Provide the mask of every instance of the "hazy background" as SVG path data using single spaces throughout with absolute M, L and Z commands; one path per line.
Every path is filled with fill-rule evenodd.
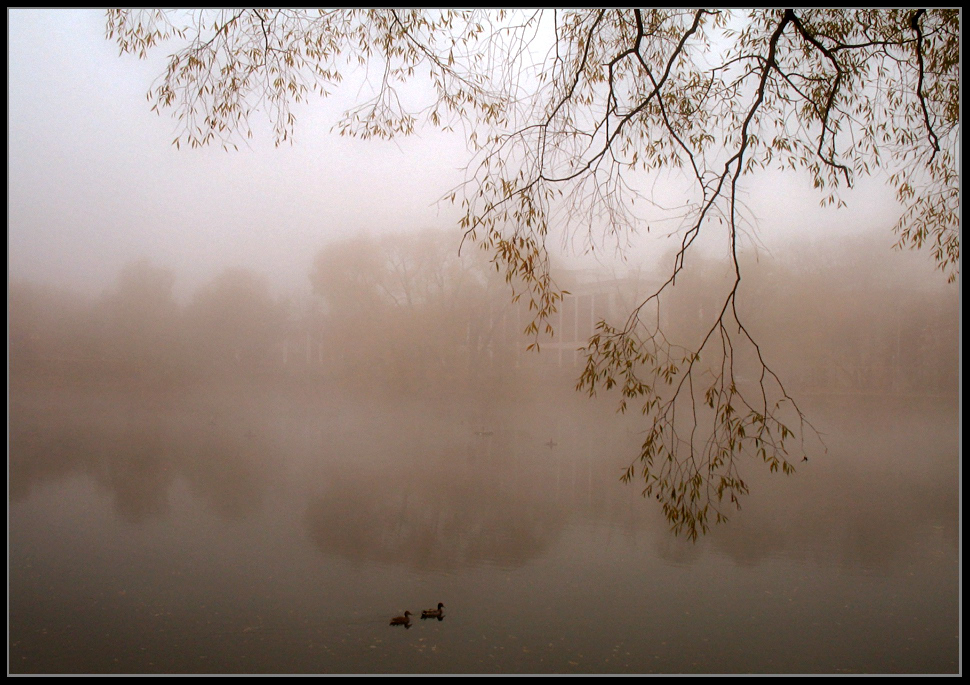
M 8 12 L 8 168 L 10 273 L 13 278 L 29 277 L 97 292 L 112 281 L 119 268 L 130 260 L 144 256 L 176 269 L 181 292 L 226 266 L 248 266 L 270 275 L 279 287 L 306 287 L 311 255 L 329 238 L 363 230 L 374 232 L 451 224 L 453 213 L 442 215 L 434 202 L 461 179 L 456 170 L 467 155 L 463 141 L 430 133 L 420 138 L 367 144 L 329 134 L 340 106 L 334 100 L 296 109 L 301 122 L 295 146 L 274 147 L 269 137 L 253 140 L 251 148 L 229 154 L 221 149 L 178 151 L 171 143 L 176 127 L 173 119 L 151 113 L 144 94 L 164 66 L 165 48 L 150 62 L 119 55 L 116 46 L 104 39 L 104 13 L 99 10 L 14 10 Z
M 167 114 L 152 114 L 145 93 L 164 67 L 165 45 L 146 62 L 119 52 L 104 36 L 104 16 L 101 10 L 8 10 L 8 222 L 9 274 L 14 279 L 29 278 L 98 295 L 125 264 L 142 257 L 175 270 L 177 296 L 183 301 L 197 286 L 227 267 L 247 267 L 267 275 L 277 292 L 309 289 L 307 277 L 313 256 L 327 241 L 362 231 L 376 233 L 452 227 L 458 215 L 454 207 L 436 201 L 464 179 L 462 168 L 470 156 L 460 135 L 430 131 L 388 142 L 345 139 L 330 132 L 341 110 L 359 94 L 353 78 L 335 97 L 294 108 L 299 121 L 294 144 L 275 148 L 269 135 L 255 138 L 249 148 L 230 153 L 220 149 L 178 150 L 172 145 L 177 123 Z M 898 207 L 880 179 L 862 181 L 841 212 L 822 211 L 806 178 L 751 178 L 751 210 L 759 219 L 758 241 L 774 253 L 813 244 L 828 244 L 864 231 L 875 230 L 874 249 L 888 247 Z M 651 262 L 663 238 L 656 234 L 635 242 L 628 269 Z
M 8 10 L 8 287 L 9 667 L 12 672 L 372 672 L 728 672 L 956 672 L 959 667 L 959 283 L 947 284 L 927 253 L 891 250 L 898 207 L 882 178 L 863 179 L 842 210 L 820 210 L 809 180 L 765 174 L 748 177 L 748 209 L 759 227 L 745 238 L 738 312 L 760 349 L 824 438 L 790 477 L 772 473 L 751 454 L 742 467 L 752 490 L 740 511 L 695 543 L 671 534 L 659 505 L 617 478 L 638 455 L 645 425 L 638 411 L 616 414 L 616 396 L 583 397 L 572 390 L 584 360 L 579 352 L 600 315 L 616 323 L 666 276 L 677 241 L 662 224 L 633 240 L 625 262 L 555 254 L 557 282 L 569 291 L 538 354 L 525 354 L 527 313 L 511 306 L 508 287 L 480 250 L 458 251 L 457 211 L 435 201 L 462 181 L 469 154 L 461 137 L 432 131 L 392 142 L 347 140 L 329 131 L 360 87 L 299 107 L 295 145 L 275 148 L 267 134 L 240 151 L 175 149 L 176 121 L 152 113 L 144 94 L 164 66 L 164 45 L 150 62 L 116 54 L 99 10 Z M 724 240 L 712 225 L 664 301 L 662 328 L 672 344 L 698 345 L 731 285 Z M 388 626 L 389 617 L 434 606 L 445 603 L 447 620 L 417 621 L 409 630 Z M 749 365 L 737 361 L 738 385 L 757 382 Z

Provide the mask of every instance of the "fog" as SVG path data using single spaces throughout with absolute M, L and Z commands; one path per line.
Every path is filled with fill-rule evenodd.
M 305 289 L 310 258 L 332 236 L 453 224 L 453 218 L 436 201 L 461 180 L 457 170 L 467 158 L 464 141 L 428 133 L 414 138 L 364 145 L 329 132 L 352 93 L 297 110 L 302 128 L 295 145 L 276 148 L 268 138 L 253 140 L 251 146 L 231 155 L 221 149 L 177 150 L 172 144 L 176 122 L 150 112 L 144 95 L 164 64 L 159 59 L 142 62 L 130 56 L 118 57 L 117 48 L 104 39 L 104 13 L 96 10 L 15 10 L 8 12 L 8 187 L 9 259 L 11 275 L 42 280 L 95 293 L 108 286 L 123 264 L 143 256 L 177 268 L 180 288 L 192 288 L 226 266 L 247 266 L 269 275 L 274 286 Z
M 462 180 L 469 153 L 460 135 L 431 132 L 390 141 L 360 141 L 334 136 L 329 127 L 355 94 L 349 90 L 298 108 L 299 126 L 296 143 L 275 148 L 267 136 L 238 151 L 177 149 L 170 144 L 175 121 L 149 112 L 143 96 L 163 63 L 120 56 L 104 37 L 103 14 L 98 11 L 9 11 L 8 220 L 9 337 L 12 365 L 33 357 L 125 366 L 145 374 L 214 372 L 219 367 L 278 371 L 293 364 L 296 344 L 331 376 L 383 376 L 383 382 L 416 383 L 419 366 L 476 366 L 484 356 L 511 355 L 521 365 L 520 341 L 510 332 L 524 317 L 507 315 L 511 292 L 489 276 L 485 257 L 467 246 L 460 256 L 455 208 L 437 201 Z M 932 392 L 955 387 L 957 286 L 946 285 L 927 254 L 894 252 L 890 230 L 899 208 L 878 177 L 862 181 L 839 211 L 819 208 L 813 191 L 797 179 L 762 175 L 753 177 L 748 198 L 753 224 L 745 233 L 742 258 L 748 263 L 738 300 L 758 321 L 750 321 L 785 376 L 809 384 L 874 389 L 872 378 L 849 380 L 850 368 L 894 365 L 909 389 L 927 381 Z M 673 259 L 666 225 L 633 235 L 623 255 L 607 249 L 586 257 L 576 236 L 552 236 L 550 244 L 562 287 L 626 280 L 628 293 L 615 292 L 605 318 L 615 324 L 647 289 L 670 273 Z M 701 240 L 665 310 L 675 334 L 682 332 L 685 345 L 715 303 L 727 265 L 723 237 L 713 233 Z M 502 328 L 501 347 L 471 325 Z M 809 360 L 835 354 L 845 358 L 822 369 Z M 584 342 L 576 329 L 558 345 L 576 348 Z
M 275 295 L 265 275 L 248 268 L 227 267 L 194 290 L 184 305 L 175 298 L 175 270 L 142 258 L 123 267 L 100 296 L 19 279 L 10 281 L 8 295 L 9 364 L 12 373 L 189 385 L 203 378 L 306 384 L 311 379 L 350 391 L 468 395 L 492 387 L 498 394 L 528 387 L 541 378 L 553 383 L 577 375 L 586 357 L 580 350 L 600 319 L 617 324 L 665 278 L 663 267 L 620 277 L 602 270 L 559 269 L 557 279 L 570 291 L 552 322 L 552 331 L 531 339 L 522 332 L 532 316 L 523 302 L 513 303 L 511 292 L 480 250 L 458 251 L 459 238 L 443 230 L 336 239 L 318 252 L 306 276 L 311 292 Z M 765 255 L 745 263 L 740 313 L 769 363 L 793 389 L 817 392 L 955 394 L 958 380 L 958 301 L 956 291 L 914 254 L 873 253 L 871 236 L 843 241 L 838 257 L 813 255 L 807 248 L 787 259 Z M 718 258 L 695 258 L 664 303 L 662 325 L 672 343 L 696 348 L 731 285 L 730 272 Z M 539 352 L 525 350 L 533 339 L 539 341 Z
M 124 265 L 143 258 L 174 271 L 176 298 L 184 303 L 195 289 L 229 266 L 251 269 L 267 277 L 275 294 L 309 293 L 307 274 L 316 253 L 335 238 L 437 229 L 454 230 L 459 215 L 454 206 L 438 201 L 463 181 L 470 155 L 462 135 L 426 130 L 390 141 L 360 141 L 338 136 L 330 129 L 362 89 L 362 75 L 348 74 L 348 85 L 327 99 L 316 99 L 295 108 L 298 124 L 294 144 L 275 147 L 269 135 L 257 136 L 239 151 L 227 152 L 220 148 L 178 149 L 172 144 L 178 125 L 168 114 L 152 114 L 144 95 L 164 67 L 164 49 L 148 60 L 117 54 L 116 46 L 104 39 L 104 14 L 98 10 L 19 10 L 8 11 L 8 264 L 10 276 L 96 295 L 109 288 Z M 776 251 L 807 244 L 827 244 L 836 255 L 840 240 L 870 230 L 881 236 L 879 248 L 891 243 L 888 232 L 900 210 L 881 178 L 864 179 L 845 198 L 848 206 L 839 211 L 819 209 L 817 195 L 805 179 L 752 176 L 748 200 L 759 226 L 748 244 Z M 607 268 L 624 269 L 653 265 L 664 250 L 666 225 L 633 237 L 627 261 Z M 554 236 L 551 245 L 567 264 L 589 266 L 579 258 L 583 243 L 574 236 Z M 724 250 L 720 237 L 713 237 L 711 251 Z M 600 250 L 598 257 L 612 262 L 612 249 Z M 669 198 L 659 197 L 661 204 L 678 204 Z
M 616 326 L 670 275 L 679 241 L 662 222 L 631 236 L 627 250 L 584 254 L 577 236 L 551 236 L 553 277 L 568 292 L 545 332 L 522 333 L 533 316 L 481 249 L 462 241 L 456 208 L 438 200 L 463 180 L 470 153 L 461 135 L 430 132 L 386 142 L 343 139 L 330 130 L 351 91 L 299 107 L 296 142 L 276 148 L 267 136 L 238 151 L 175 149 L 175 121 L 150 112 L 144 94 L 164 63 L 123 56 L 104 38 L 103 12 L 90 10 L 8 10 L 8 460 L 11 672 L 951 672 L 958 667 L 960 284 L 948 283 L 927 252 L 896 251 L 891 229 L 900 209 L 878 175 L 847 192 L 845 208 L 818 208 L 814 190 L 797 178 L 754 175 L 748 189 L 737 312 L 763 356 L 820 434 L 789 478 L 752 459 L 743 466 L 752 493 L 729 519 L 695 544 L 673 535 L 655 502 L 618 478 L 639 453 L 645 422 L 638 412 L 617 413 L 618 393 L 588 398 L 573 389 L 586 361 L 582 350 L 600 319 Z M 722 234 L 699 239 L 674 287 L 664 291 L 659 321 L 670 343 L 691 348 L 703 340 L 734 281 Z M 387 617 L 440 602 L 448 618 L 388 633 Z M 761 368 L 738 358 L 736 380 L 752 384 Z

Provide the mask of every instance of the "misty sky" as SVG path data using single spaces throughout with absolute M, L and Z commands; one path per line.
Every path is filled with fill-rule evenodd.
M 10 276 L 75 287 L 95 295 L 111 283 L 124 263 L 144 256 L 175 271 L 181 296 L 227 266 L 248 266 L 269 276 L 278 289 L 307 289 L 311 258 L 326 241 L 362 230 L 376 232 L 455 226 L 458 210 L 435 202 L 462 181 L 469 154 L 460 135 L 431 131 L 389 142 L 342 138 L 330 131 L 340 112 L 357 94 L 347 91 L 330 100 L 315 99 L 294 110 L 298 117 L 295 144 L 275 148 L 269 134 L 238 151 L 176 149 L 172 144 L 178 124 L 168 113 L 153 114 L 144 95 L 164 67 L 165 45 L 147 62 L 124 54 L 104 38 L 104 15 L 102 10 L 8 10 L 8 239 Z M 750 204 L 761 220 L 758 237 L 773 250 L 795 235 L 804 241 L 830 241 L 876 225 L 886 228 L 880 249 L 893 243 L 889 231 L 897 212 L 891 194 L 879 180 L 860 183 L 860 188 L 875 188 L 875 195 L 850 194 L 848 210 L 821 212 L 807 178 L 793 177 L 780 186 L 757 178 Z
M 163 52 L 147 63 L 128 55 L 119 57 L 117 47 L 104 39 L 104 16 L 101 10 L 14 10 L 8 12 L 8 220 L 11 275 L 73 285 L 84 280 L 100 290 L 126 261 L 143 255 L 175 269 L 180 280 L 201 277 L 229 265 L 245 265 L 273 275 L 273 282 L 305 286 L 311 257 L 328 238 L 361 230 L 376 232 L 453 224 L 454 209 L 435 206 L 436 201 L 462 178 L 457 168 L 467 157 L 463 142 L 429 130 L 423 137 L 389 142 L 347 140 L 329 132 L 338 115 L 337 102 L 320 100 L 297 110 L 300 122 L 295 145 L 275 148 L 269 135 L 238 151 L 177 149 L 171 145 L 177 127 L 174 118 L 152 114 L 144 94 L 163 67 Z

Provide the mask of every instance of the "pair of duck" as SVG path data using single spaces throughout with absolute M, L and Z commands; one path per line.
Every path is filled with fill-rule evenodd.
M 423 610 L 421 614 L 421 619 L 433 618 L 442 619 L 444 604 L 439 602 L 436 609 Z M 404 615 L 395 617 L 390 620 L 390 625 L 408 625 L 410 621 L 411 612 L 405 610 Z

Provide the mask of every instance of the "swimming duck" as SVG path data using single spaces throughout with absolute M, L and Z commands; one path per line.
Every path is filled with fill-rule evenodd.
M 390 620 L 390 625 L 409 625 L 411 613 L 405 610 L 404 615 L 395 617 Z
M 421 616 L 422 619 L 431 618 L 436 618 L 440 619 L 442 617 L 444 604 L 439 602 L 436 609 L 423 610 Z

